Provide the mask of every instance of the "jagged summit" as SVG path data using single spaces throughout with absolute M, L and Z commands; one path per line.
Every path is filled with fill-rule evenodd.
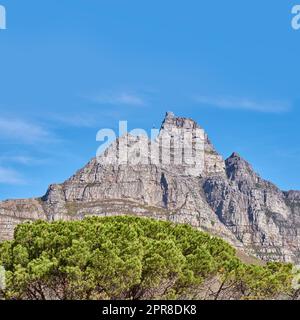
M 234 159 L 238 160 L 242 159 L 242 158 L 239 153 L 235 152 L 234 152 L 230 155 L 231 156 L 227 158 L 230 159 Z
M 193 152 L 199 151 L 195 143 L 199 138 L 203 138 L 203 166 L 192 166 L 186 162 L 178 163 L 163 163 L 107 162 L 103 160 L 105 155 L 93 159 L 62 184 L 51 184 L 43 198 L 7 201 L 0 202 L 0 240 L 8 239 L 12 237 L 15 226 L 23 221 L 41 219 L 50 221 L 57 220 L 75 220 L 91 215 L 101 216 L 130 214 L 167 220 L 179 223 L 186 223 L 219 236 L 230 242 L 239 249 L 265 260 L 300 261 L 300 191 L 283 192 L 271 183 L 264 180 L 256 173 L 248 162 L 235 152 L 224 161 L 213 146 L 207 135 L 195 121 L 189 118 L 177 117 L 169 111 L 163 120 L 157 143 L 165 135 L 170 135 L 173 141 L 159 146 L 158 150 L 170 148 L 172 158 L 183 153 L 176 143 L 181 141 L 183 133 L 192 135 L 192 139 L 188 147 Z M 145 137 L 138 138 L 131 135 L 124 135 L 106 150 L 106 154 L 115 159 L 114 150 L 120 148 L 119 144 L 124 142 L 130 147 L 128 153 L 131 160 L 141 157 L 145 160 L 151 158 L 150 154 L 151 141 Z M 135 147 L 138 141 L 146 152 L 137 151 Z
M 161 130 L 171 130 L 175 128 L 178 128 L 190 130 L 197 129 L 195 128 L 201 129 L 200 127 L 193 119 L 181 117 L 176 117 L 174 113 L 169 111 L 165 113 L 166 114 L 161 126 Z
M 236 180 L 243 181 L 248 180 L 248 183 L 257 183 L 259 178 L 259 177 L 254 171 L 251 165 L 243 158 L 237 153 L 233 152 L 231 156 L 225 160 L 226 169 L 227 177 L 231 180 Z

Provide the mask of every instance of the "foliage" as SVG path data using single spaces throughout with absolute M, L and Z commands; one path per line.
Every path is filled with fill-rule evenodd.
M 7 299 L 158 299 L 271 299 L 290 292 L 291 276 L 291 264 L 270 263 L 265 266 L 245 265 L 236 257 L 235 250 L 223 240 L 196 230 L 189 226 L 143 218 L 124 216 L 122 217 L 93 217 L 78 221 L 48 223 L 41 221 L 19 225 L 15 232 L 14 240 L 0 244 L 0 263 L 6 268 L 7 288 L 4 294 Z

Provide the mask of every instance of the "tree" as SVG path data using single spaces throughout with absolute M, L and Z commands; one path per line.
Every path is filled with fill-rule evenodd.
M 236 256 L 235 249 L 224 241 L 194 229 L 190 226 L 136 217 L 122 216 L 124 217 L 93 217 L 78 221 L 65 222 L 61 221 L 50 223 L 41 221 L 19 225 L 15 230 L 14 240 L 0 244 L 0 262 L 6 269 L 7 288 L 4 293 L 6 299 L 167 299 L 259 299 L 274 298 L 281 294 L 290 292 L 291 282 L 291 265 L 271 263 L 263 267 L 243 264 Z

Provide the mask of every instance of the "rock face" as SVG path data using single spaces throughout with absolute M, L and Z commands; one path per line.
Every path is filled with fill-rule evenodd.
M 233 153 L 225 162 L 227 175 L 226 179 L 217 176 L 211 177 L 205 180 L 203 186 L 206 196 L 207 201 L 218 216 L 221 222 L 228 227 L 243 244 L 246 250 L 250 252 L 264 260 L 299 261 L 299 248 L 300 209 L 299 192 L 291 192 L 285 193 L 281 191 L 273 184 L 262 179 L 254 172 L 249 164 L 237 154 Z
M 260 178 L 246 161 L 234 152 L 225 162 L 215 150 L 204 131 L 191 119 L 175 117 L 173 113 L 167 113 L 156 141 L 150 141 L 146 137 L 126 135 L 114 142 L 102 155 L 93 159 L 73 176 L 62 184 L 51 185 L 44 196 L 39 199 L 8 201 L 0 202 L 0 240 L 11 239 L 16 225 L 26 220 L 44 219 L 50 221 L 61 219 L 66 220 L 80 219 L 89 215 L 105 216 L 110 215 L 132 214 L 183 223 L 188 223 L 196 227 L 222 237 L 240 249 L 264 260 L 295 261 L 300 261 L 300 235 L 300 191 L 281 192 L 275 185 Z

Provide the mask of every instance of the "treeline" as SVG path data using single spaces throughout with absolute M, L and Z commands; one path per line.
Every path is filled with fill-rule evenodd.
M 14 240 L 0 244 L 0 264 L 6 269 L 6 289 L 2 293 L 6 299 L 121 299 L 275 299 L 297 297 L 291 286 L 293 277 L 291 264 L 269 263 L 263 266 L 245 264 L 237 258 L 235 249 L 224 241 L 205 233 L 198 231 L 187 225 L 182 225 L 149 219 L 125 216 L 100 218 L 94 217 L 79 221 L 49 223 L 41 221 L 19 225 L 15 232 Z

